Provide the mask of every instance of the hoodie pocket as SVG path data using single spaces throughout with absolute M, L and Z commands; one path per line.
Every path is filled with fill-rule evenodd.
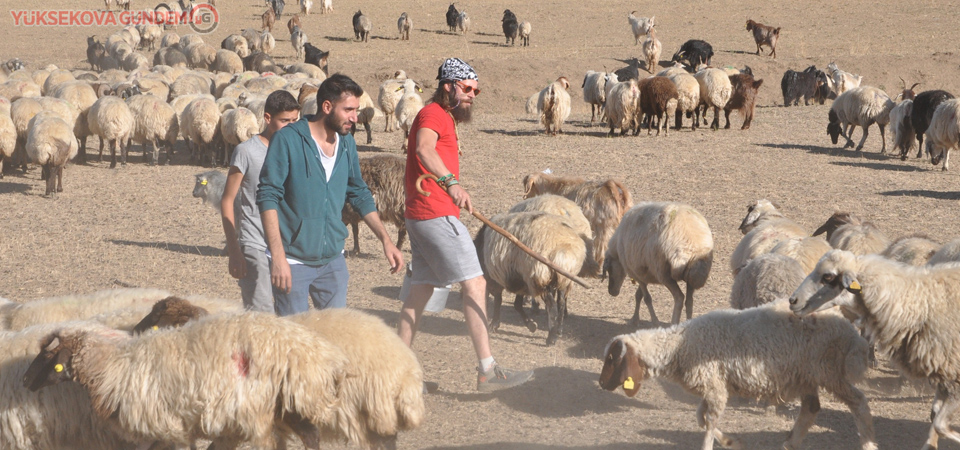
M 295 239 L 291 241 L 291 248 L 295 250 L 295 254 L 308 261 L 317 259 L 321 251 L 322 241 L 322 219 L 303 219 L 299 230 Z

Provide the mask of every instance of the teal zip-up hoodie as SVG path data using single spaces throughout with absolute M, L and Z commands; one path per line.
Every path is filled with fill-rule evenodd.
M 313 116 L 308 116 L 283 128 L 272 137 L 261 171 L 256 203 L 261 213 L 267 210 L 277 210 L 283 247 L 288 257 L 309 265 L 325 265 L 342 252 L 348 232 L 341 220 L 341 212 L 347 200 L 362 217 L 376 210 L 375 200 L 361 175 L 355 141 L 352 135 L 340 136 L 333 172 L 328 183 L 316 143 L 311 136 L 308 121 Z

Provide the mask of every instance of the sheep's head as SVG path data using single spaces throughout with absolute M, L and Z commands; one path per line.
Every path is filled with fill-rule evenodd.
M 931 139 L 928 139 L 925 145 L 927 153 L 931 155 L 931 163 L 934 165 L 938 165 L 943 158 L 945 153 L 943 150 L 942 146 L 935 145 Z
M 65 335 L 59 331 L 48 336 L 41 341 L 40 352 L 27 369 L 23 378 L 23 386 L 32 391 L 36 391 L 44 387 L 71 380 L 74 372 L 72 365 L 74 354 L 79 347 L 79 341 L 76 335 Z
M 524 177 L 523 181 L 524 189 L 524 199 L 530 198 L 541 194 L 542 193 L 539 185 L 542 178 L 542 174 L 531 174 Z
M 827 133 L 831 138 L 832 144 L 837 144 L 840 135 L 842 131 L 842 128 L 839 119 L 836 112 L 832 108 L 828 114 L 829 122 L 827 129 Z
M 601 276 L 601 280 L 607 279 L 609 275 L 608 288 L 608 292 L 610 295 L 615 297 L 619 295 L 626 276 L 625 270 L 622 264 L 616 256 L 612 256 L 608 251 L 604 260 Z
M 570 84 L 567 78 L 563 76 L 562 76 L 557 79 L 557 80 L 564 88 L 565 90 L 569 90 Z
M 860 295 L 862 288 L 857 278 L 857 257 L 851 252 L 840 250 L 831 250 L 822 257 L 815 268 L 804 280 L 789 299 L 790 308 L 796 315 L 805 316 L 820 310 L 835 306 L 854 308 L 855 296 Z
M 627 343 L 623 341 L 623 336 L 618 336 L 611 341 L 605 349 L 604 364 L 600 374 L 599 383 L 602 388 L 609 391 L 615 390 L 619 387 L 623 388 L 625 394 L 629 397 L 635 396 L 640 388 L 640 383 L 650 377 L 647 368 L 639 358 L 636 351 Z
M 751 20 L 747 20 L 746 25 L 746 31 L 751 31 L 756 27 L 757 23 Z
M 913 89 L 921 83 L 915 83 L 909 88 L 907 88 L 905 80 L 901 77 L 899 77 L 902 84 L 902 92 L 898 95 L 904 100 L 911 100 L 915 99 L 916 94 Z
M 812 236 L 817 236 L 826 232 L 826 239 L 830 240 L 833 234 L 840 226 L 848 224 L 860 224 L 861 220 L 851 213 L 847 212 L 835 212 L 830 218 L 813 233 Z
M 153 329 L 179 327 L 191 321 L 208 315 L 210 313 L 205 309 L 194 305 L 188 301 L 180 298 L 171 296 L 161 300 L 155 303 L 150 313 L 141 320 L 134 328 L 134 334 L 140 334 L 148 330 Z
M 196 180 L 195 187 L 193 191 L 193 197 L 198 198 L 205 198 L 208 187 L 210 181 L 205 173 L 196 175 Z
M 755 228 L 763 217 L 769 214 L 777 211 L 777 207 L 771 202 L 765 199 L 760 199 L 747 207 L 747 214 L 742 221 L 739 227 L 742 234 L 746 234 Z

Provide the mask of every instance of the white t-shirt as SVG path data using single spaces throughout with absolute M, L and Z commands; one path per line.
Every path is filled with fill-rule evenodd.
M 326 181 L 329 182 L 331 177 L 335 162 L 337 157 L 339 142 L 339 134 L 335 132 L 334 154 L 328 158 L 322 150 L 319 143 L 314 139 L 315 144 L 317 144 L 317 149 L 319 153 L 321 164 L 324 169 L 326 177 Z

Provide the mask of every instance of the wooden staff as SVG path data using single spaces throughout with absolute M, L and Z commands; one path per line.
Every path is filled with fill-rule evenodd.
M 475 208 L 471 214 L 492 229 L 502 235 L 526 253 L 537 260 L 561 275 L 570 279 L 585 288 L 589 288 L 586 282 L 578 277 L 558 267 L 541 255 L 532 250 L 520 241 L 508 231 L 493 223 Z M 422 189 L 421 184 L 423 180 L 429 178 L 436 182 L 437 177 L 429 172 L 420 176 L 416 182 L 416 187 L 419 193 L 425 196 L 430 196 L 430 193 Z M 447 187 L 438 183 L 436 184 L 447 193 Z

